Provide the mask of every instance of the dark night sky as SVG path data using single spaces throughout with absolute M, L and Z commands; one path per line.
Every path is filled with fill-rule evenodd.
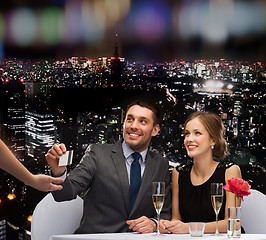
M 181 58 L 186 59 L 217 59 L 221 58 L 262 61 L 266 63 L 266 2 L 257 0 L 241 1 L 228 0 L 222 1 L 211 0 L 171 1 L 173 0 L 161 1 L 157 0 L 151 1 L 126 0 L 122 1 L 116 0 L 90 0 L 76 1 L 70 0 L 66 1 L 60 0 L 37 1 L 23 0 L 11 0 L 0 8 L 0 24 L 2 19 L 4 32 L 2 36 L 2 54 L 0 58 L 11 57 L 27 58 L 25 57 L 41 58 L 45 57 L 58 58 L 76 56 L 86 56 L 92 58 L 104 56 L 109 57 L 113 55 L 115 42 L 118 40 L 120 55 L 129 60 L 151 61 L 149 60 L 168 61 Z M 63 25 L 59 25 L 59 15 L 49 15 L 51 20 L 44 20 L 43 24 L 54 30 L 49 35 L 54 41 L 46 42 L 43 36 L 48 36 L 47 29 L 44 34 L 40 25 L 42 12 L 55 7 L 61 13 Z M 29 18 L 24 22 L 15 17 L 15 13 L 21 14 L 26 8 Z M 30 28 L 36 30 L 32 39 L 28 38 L 24 43 L 21 38 L 31 35 Z M 114 36 L 118 32 L 118 39 Z M 23 30 L 17 34 L 18 29 Z M 113 2 L 113 6 L 107 3 Z

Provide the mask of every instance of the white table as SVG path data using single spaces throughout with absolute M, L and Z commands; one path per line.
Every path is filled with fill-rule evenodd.
M 220 235 L 222 236 L 217 236 L 217 237 L 210 234 L 204 234 L 203 238 L 197 237 L 192 237 L 191 238 L 189 234 L 164 234 L 157 237 L 154 233 L 150 234 L 127 233 L 126 233 L 110 233 L 106 234 L 87 234 L 65 235 L 55 235 L 51 236 L 49 240 L 169 240 L 173 239 L 178 240 L 187 240 L 191 239 L 194 240 L 207 239 L 212 240 L 210 239 L 217 240 L 228 240 L 227 235 L 225 234 Z M 266 240 L 266 234 L 242 234 L 240 239 L 238 240 Z

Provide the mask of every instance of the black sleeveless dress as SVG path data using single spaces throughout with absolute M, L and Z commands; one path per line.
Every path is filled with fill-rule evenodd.
M 221 162 L 217 165 L 216 169 L 213 174 L 206 182 L 201 185 L 195 186 L 191 183 L 190 173 L 193 165 L 193 161 L 187 164 L 176 168 L 179 173 L 179 209 L 181 216 L 183 222 L 211 222 L 216 220 L 215 213 L 211 201 L 210 189 L 211 183 L 223 183 L 225 186 L 225 172 L 227 168 L 228 168 L 235 164 L 231 162 Z M 224 197 L 222 206 L 219 213 L 218 218 L 220 220 L 224 219 L 226 195 L 224 191 Z

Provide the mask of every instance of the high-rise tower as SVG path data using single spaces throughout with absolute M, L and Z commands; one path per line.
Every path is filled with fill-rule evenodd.
M 116 35 L 116 39 L 114 55 L 115 56 L 111 57 L 111 86 L 119 88 L 122 86 L 122 75 L 124 63 L 124 59 L 122 58 L 120 58 L 119 54 L 118 39 L 117 41 L 118 35 L 117 33 Z
M 26 144 L 27 152 L 28 156 L 30 156 L 34 158 L 34 160 L 41 164 L 45 165 L 45 162 L 43 157 L 51 146 L 55 143 L 56 133 L 56 129 L 53 115 L 51 114 L 41 114 L 34 112 L 30 111 L 26 111 Z
M 2 86 L 5 91 L 0 91 L 1 97 L 0 101 L 1 105 L 0 110 L 0 116 L 1 114 L 0 121 L 1 127 L 3 131 L 1 136 L 5 142 L 18 159 L 22 161 L 24 160 L 25 150 L 25 92 L 24 94 L 25 89 L 24 80 L 16 80 L 12 79 L 10 80 L 7 78 Z

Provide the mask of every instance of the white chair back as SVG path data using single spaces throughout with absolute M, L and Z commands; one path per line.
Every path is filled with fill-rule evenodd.
M 31 225 L 31 240 L 48 240 L 51 235 L 69 234 L 73 234 L 75 230 L 79 227 L 81 218 L 83 213 L 83 200 L 79 196 L 75 199 L 70 201 L 58 202 L 55 201 L 51 193 L 49 193 L 39 202 L 35 209 L 33 213 Z
M 265 223 L 266 215 L 266 195 L 256 190 L 252 189 L 250 189 L 251 193 L 249 196 L 245 197 L 241 204 L 241 224 L 243 227 L 246 233 L 251 234 L 266 234 L 266 227 Z

